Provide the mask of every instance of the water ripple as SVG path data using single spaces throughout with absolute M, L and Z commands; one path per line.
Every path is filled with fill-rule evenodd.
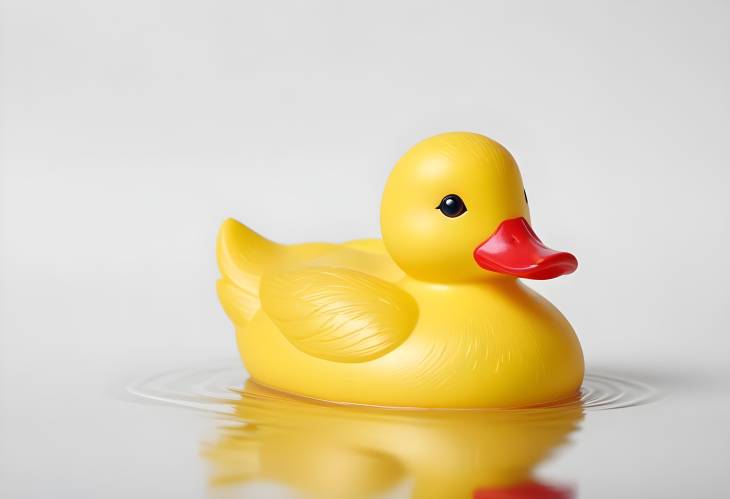
M 240 366 L 224 366 L 212 368 L 180 369 L 164 372 L 134 381 L 126 387 L 126 391 L 136 398 L 158 403 L 223 414 L 231 413 L 236 402 L 240 401 L 247 375 Z M 580 399 L 562 403 L 550 407 L 562 407 L 580 405 L 585 411 L 595 411 L 619 409 L 643 405 L 654 401 L 658 396 L 658 392 L 652 387 L 640 381 L 629 379 L 612 374 L 596 373 L 587 373 L 582 386 Z

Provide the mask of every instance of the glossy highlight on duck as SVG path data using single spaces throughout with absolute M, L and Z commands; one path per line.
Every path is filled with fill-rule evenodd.
M 584 368 L 581 347 L 571 325 L 554 306 L 518 279 L 550 279 L 576 271 L 577 261 L 571 253 L 552 250 L 540 240 L 530 225 L 530 213 L 520 172 L 512 155 L 498 143 L 477 133 L 455 132 L 434 136 L 414 146 L 397 162 L 387 181 L 381 204 L 382 239 L 368 239 L 339 243 L 276 244 L 231 218 L 221 226 L 216 247 L 221 277 L 217 284 L 220 302 L 235 327 L 240 355 L 251 377 L 263 385 L 312 398 L 342 403 L 417 408 L 505 408 L 543 405 L 575 397 L 583 379 Z

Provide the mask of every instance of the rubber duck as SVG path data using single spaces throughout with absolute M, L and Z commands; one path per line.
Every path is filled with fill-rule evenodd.
M 210 482 L 216 492 L 248 497 L 246 487 L 264 483 L 289 490 L 282 497 L 303 497 L 359 499 L 379 497 L 411 497 L 415 499 L 568 499 L 574 496 L 570 489 L 535 477 L 534 469 L 566 441 L 585 417 L 580 402 L 557 407 L 522 410 L 423 410 L 419 411 L 325 404 L 272 391 L 248 381 L 214 440 L 204 444 L 202 454 L 211 464 Z M 256 497 L 269 495 L 260 488 Z
M 216 283 L 220 302 L 234 325 L 241 358 L 252 379 L 267 387 L 316 399 L 344 403 L 413 408 L 505 408 L 543 405 L 577 396 L 585 369 L 580 344 L 571 325 L 551 303 L 522 283 L 521 279 L 549 279 L 575 271 L 578 260 L 570 253 L 552 250 L 543 244 L 531 227 L 528 201 L 516 161 L 503 146 L 479 133 L 453 132 L 431 137 L 414 146 L 397 162 L 386 183 L 380 210 L 382 238 L 333 243 L 279 244 L 269 240 L 231 218 L 223 223 L 217 239 L 217 258 L 222 278 Z

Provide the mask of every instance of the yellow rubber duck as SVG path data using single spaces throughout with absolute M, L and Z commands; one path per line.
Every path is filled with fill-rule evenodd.
M 528 204 L 518 166 L 509 152 L 498 143 L 480 134 L 456 132 L 434 136 L 416 145 L 397 162 L 386 184 L 381 207 L 382 240 L 360 240 L 338 244 L 316 243 L 285 245 L 273 243 L 231 218 L 221 226 L 217 243 L 217 257 L 222 276 L 217 285 L 220 302 L 235 326 L 240 354 L 251 377 L 264 386 L 321 400 L 371 405 L 422 408 L 499 408 L 541 405 L 577 396 L 585 369 L 580 345 L 570 324 L 553 305 L 520 282 L 518 278 L 548 279 L 574 271 L 578 263 L 572 254 L 547 249 L 531 229 Z
M 234 402 L 234 412 L 219 430 L 219 439 L 204 446 L 202 454 L 212 463 L 210 482 L 221 497 L 248 497 L 246 491 L 233 488 L 258 483 L 276 484 L 291 491 L 285 497 L 336 498 L 361 499 L 393 496 L 392 490 L 410 489 L 402 495 L 417 499 L 567 499 L 573 496 L 569 490 L 540 481 L 534 474 L 535 468 L 567 440 L 583 419 L 583 408 L 579 403 L 553 408 L 534 408 L 526 410 L 455 410 L 427 411 L 397 410 L 358 406 L 333 406 L 274 392 L 248 382 L 240 399 Z

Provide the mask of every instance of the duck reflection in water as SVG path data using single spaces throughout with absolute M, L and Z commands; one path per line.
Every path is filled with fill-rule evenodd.
M 205 447 L 203 454 L 212 464 L 211 483 L 215 488 L 254 482 L 273 482 L 292 488 L 296 497 L 361 499 L 382 497 L 404 481 L 410 483 L 410 497 L 417 499 L 569 499 L 575 497 L 570 489 L 550 485 L 539 481 L 533 475 L 534 468 L 567 440 L 583 418 L 583 409 L 579 402 L 553 407 L 498 411 L 470 410 L 408 410 L 336 405 L 293 397 L 267 389 L 249 381 L 236 402 L 231 422 L 220 428 L 219 440 Z

